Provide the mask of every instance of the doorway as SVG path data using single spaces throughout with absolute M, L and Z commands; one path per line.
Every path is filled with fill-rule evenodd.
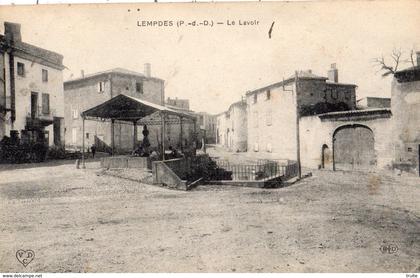
M 31 92 L 31 117 L 32 119 L 36 118 L 37 114 L 38 100 L 38 93 L 34 92 Z
M 334 170 L 367 170 L 376 166 L 376 160 L 374 146 L 374 135 L 371 129 L 366 126 L 360 125 L 347 125 L 338 128 L 334 133 L 333 138 L 333 150 Z
M 324 144 L 322 147 L 322 151 L 321 166 L 322 169 L 329 168 L 331 160 L 331 153 L 329 148 L 328 145 Z

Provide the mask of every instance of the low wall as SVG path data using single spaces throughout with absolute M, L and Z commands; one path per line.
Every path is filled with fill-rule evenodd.
M 111 157 L 105 157 L 101 158 L 101 167 L 104 168 L 110 169 L 125 168 L 146 168 L 151 169 L 151 165 L 150 160 L 148 157 L 139 157 L 119 156 L 115 156 Z
M 179 158 L 175 159 L 172 159 L 163 161 L 177 176 L 184 180 L 187 179 L 187 175 L 189 174 L 190 170 L 190 162 L 188 159 L 184 158 Z
M 159 184 L 164 185 L 174 189 L 188 190 L 187 181 L 183 180 L 166 164 L 169 161 L 154 161 L 152 164 L 153 184 Z M 183 162 L 177 159 L 171 162 L 172 166 L 173 166 Z M 181 167 L 176 166 L 180 169 Z

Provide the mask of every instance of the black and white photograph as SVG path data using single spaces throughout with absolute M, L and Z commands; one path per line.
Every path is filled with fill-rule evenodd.
M 385 273 L 407 278 L 418 278 L 420 266 L 420 1 L 334 1 L 242 2 L 136 3 L 44 4 L 34 0 L 30 5 L 0 5 L 0 270 L 2 277 L 55 277 L 67 272 L 78 276 L 114 272 L 111 276 L 138 273 L 253 273 L 326 273 Z

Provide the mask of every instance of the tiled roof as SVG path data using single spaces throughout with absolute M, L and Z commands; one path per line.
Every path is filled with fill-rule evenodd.
M 36 59 L 40 59 L 40 62 L 45 62 L 60 69 L 64 69 L 63 61 L 63 57 L 61 54 L 48 50 L 20 41 L 16 41 L 11 44 L 7 43 L 5 39 L 4 35 L 0 35 L 0 45 L 2 49 L 7 49 L 7 48 L 15 50 L 15 55 L 21 53 L 28 55 Z
M 391 113 L 391 109 L 387 108 L 375 108 L 373 109 L 352 110 L 344 111 L 330 112 L 317 115 L 319 118 L 323 119 L 341 117 L 365 116 L 368 115 L 384 115 L 389 116 Z
M 74 78 L 75 79 L 70 79 L 64 82 L 65 83 L 71 82 L 75 82 L 90 78 L 102 75 L 111 74 L 118 74 L 136 76 L 145 78 L 145 75 L 141 73 L 134 71 L 118 67 L 116 68 L 115 68 L 90 74 L 87 74 L 82 77 Z M 158 78 L 152 77 L 149 78 L 154 79 L 163 80 Z
M 345 86 L 352 86 L 356 87 L 358 85 L 344 83 L 334 82 L 330 82 L 327 77 L 324 77 L 316 75 L 309 71 L 298 71 L 297 73 L 297 77 L 301 79 L 306 79 L 321 80 L 326 81 L 326 83 L 330 85 Z M 279 82 L 273 83 L 264 87 L 259 88 L 251 91 L 248 91 L 246 94 L 247 96 L 255 93 L 282 86 L 294 82 L 296 75 L 289 76 L 291 77 Z

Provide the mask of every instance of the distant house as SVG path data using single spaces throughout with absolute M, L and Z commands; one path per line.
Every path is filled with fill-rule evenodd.
M 189 100 L 187 99 L 178 99 L 177 97 L 175 98 L 170 98 L 168 97 L 165 102 L 165 105 L 169 106 L 176 107 L 179 109 L 187 111 L 191 110 L 190 109 Z
M 364 97 L 366 98 L 359 99 L 356 104 L 358 109 L 378 108 L 390 108 L 391 106 L 391 98 L 375 97 Z
M 196 112 L 197 120 L 197 124 L 200 128 L 202 130 L 205 132 L 206 143 L 211 144 L 215 144 L 216 142 L 216 116 L 205 112 Z
M 229 109 L 225 112 L 221 113 L 216 116 L 217 125 L 216 134 L 217 141 L 216 143 L 224 147 L 228 150 L 238 152 L 243 152 L 247 150 L 247 108 L 245 100 L 241 100 L 230 105 Z
M 0 139 L 4 136 L 12 136 L 19 137 L 23 143 L 41 143 L 59 146 L 64 145 L 64 104 L 62 71 L 64 68 L 62 55 L 27 43 L 22 41 L 20 29 L 20 24 L 4 22 L 5 34 L 0 36 L 0 70 L 3 74 L 2 83 L 0 87 Z

